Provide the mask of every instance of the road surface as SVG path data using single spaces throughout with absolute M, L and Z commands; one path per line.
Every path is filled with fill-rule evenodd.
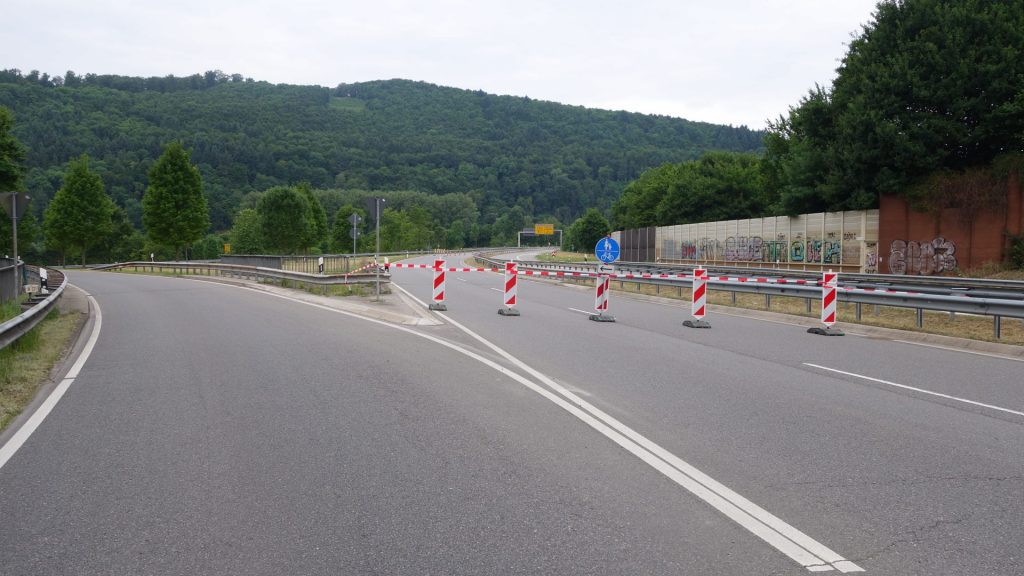
M 611 295 L 616 323 L 587 322 L 593 290 L 520 281 L 518 317 L 499 316 L 501 276 L 489 273 L 449 274 L 442 324 L 399 327 L 235 286 L 172 278 L 75 271 L 69 279 L 92 295 L 103 314 L 96 346 L 60 402 L 0 471 L 0 574 L 798 574 L 863 570 L 869 574 L 1024 574 L 1024 366 L 1017 361 L 853 336 L 831 338 L 809 335 L 800 327 L 711 313 L 712 330 L 684 329 L 685 308 Z M 430 271 L 393 269 L 394 283 L 426 303 L 430 296 Z

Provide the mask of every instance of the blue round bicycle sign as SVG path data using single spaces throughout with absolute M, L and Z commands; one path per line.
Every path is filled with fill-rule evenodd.
M 620 247 L 617 241 L 610 237 L 606 237 L 599 240 L 595 248 L 595 254 L 598 259 L 605 263 L 611 263 L 617 260 L 620 255 Z

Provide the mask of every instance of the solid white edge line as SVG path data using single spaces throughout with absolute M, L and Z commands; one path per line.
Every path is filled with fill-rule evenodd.
M 568 310 L 588 315 L 589 316 L 593 315 L 597 315 L 597 313 L 596 312 L 588 311 L 583 310 L 574 308 L 568 308 Z
M 72 367 L 62 380 L 29 418 L 0 449 L 0 470 L 8 462 L 42 423 L 68 390 L 92 352 L 100 333 L 102 322 L 102 314 L 97 302 L 92 296 L 86 293 L 90 305 L 95 307 L 96 315 L 92 330 L 88 340 Z
M 900 388 L 964 403 L 1021 416 L 1024 416 L 1024 412 L 1014 410 L 945 394 L 889 381 L 827 367 L 805 362 L 803 365 L 831 372 Z
M 964 349 L 939 345 L 927 343 L 909 341 L 905 340 L 891 340 L 895 342 L 947 351 L 957 352 L 991 358 L 1000 359 L 1017 362 L 1024 362 L 1024 359 L 997 354 Z
M 448 316 L 438 313 L 445 320 L 480 342 L 569 400 L 572 404 L 527 380 L 523 383 L 585 422 L 742 526 L 809 570 L 826 572 L 839 563 L 844 563 L 845 572 L 863 571 L 860 567 L 730 489 L 581 398 Z M 412 298 L 417 298 L 398 285 L 392 284 Z M 578 413 L 579 409 L 585 410 L 586 419 Z

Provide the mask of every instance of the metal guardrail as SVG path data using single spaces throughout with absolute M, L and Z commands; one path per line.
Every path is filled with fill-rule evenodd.
M 841 286 L 872 288 L 889 288 L 924 293 L 952 295 L 967 295 L 988 298 L 1024 300 L 1024 281 L 968 278 L 948 276 L 918 276 L 848 273 L 840 273 Z M 709 266 L 703 268 L 708 270 L 710 276 L 721 275 L 756 275 L 760 277 L 813 280 L 820 280 L 822 272 L 761 268 Z M 683 274 L 689 277 L 696 265 L 657 264 L 638 262 L 615 262 L 615 270 L 636 274 Z M 563 264 L 535 261 L 519 261 L 523 266 L 555 267 L 562 266 L 578 270 L 589 270 L 596 273 L 598 263 L 583 263 Z
M 938 279 L 930 278 L 923 287 L 907 283 L 903 285 L 888 282 L 893 276 L 847 274 L 837 293 L 839 301 L 854 303 L 856 320 L 861 320 L 862 304 L 915 309 L 917 328 L 923 327 L 923 311 L 928 310 L 953 313 L 965 313 L 992 317 L 994 337 L 1000 339 L 1002 318 L 1024 318 L 1024 282 L 1004 281 L 978 281 L 974 279 L 952 278 L 949 286 L 943 287 Z M 809 312 L 813 301 L 821 299 L 820 274 L 810 274 L 797 278 L 789 271 L 756 276 L 769 281 L 722 280 L 723 273 L 751 273 L 751 269 L 709 269 L 708 289 L 731 292 L 735 303 L 735 293 L 749 293 L 764 294 L 769 308 L 772 295 L 805 298 Z M 659 266 L 655 271 L 650 265 L 631 263 L 617 264 L 613 278 L 623 290 L 626 283 L 636 284 L 638 292 L 641 284 L 676 288 L 682 297 L 682 290 L 692 282 L 692 266 L 685 268 Z M 530 261 L 518 261 L 521 268 L 529 270 L 539 270 L 579 272 L 587 277 L 599 274 L 596 264 L 560 264 Z M 477 259 L 496 267 L 503 266 L 504 259 L 478 255 Z M 987 290 L 983 288 L 997 284 L 1001 291 Z
M 5 348 L 29 332 L 45 318 L 63 294 L 68 282 L 66 276 L 56 272 L 51 272 L 53 276 L 60 274 L 62 281 L 60 285 L 44 299 L 33 306 L 18 316 L 0 324 L 0 349 Z
M 360 273 L 323 275 L 261 267 L 205 262 L 146 262 L 142 261 L 111 264 L 93 268 L 95 270 L 106 271 L 124 269 L 130 269 L 137 272 L 154 272 L 187 275 L 200 275 L 252 279 L 257 282 L 268 281 L 292 282 L 298 285 L 309 287 L 314 286 L 324 288 L 335 285 L 376 284 L 378 275 L 374 273 Z M 379 276 L 381 284 L 390 283 L 390 275 L 382 272 Z

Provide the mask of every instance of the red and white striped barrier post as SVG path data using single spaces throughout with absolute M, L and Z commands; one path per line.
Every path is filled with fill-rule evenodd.
M 615 322 L 614 316 L 606 314 L 609 306 L 610 278 L 609 275 L 601 274 L 597 277 L 595 291 L 595 310 L 598 312 L 589 316 L 590 320 L 602 322 Z
M 433 268 L 434 272 L 433 280 L 432 303 L 427 307 L 431 310 L 442 311 L 446 311 L 447 308 L 444 302 L 445 298 L 445 260 L 441 259 L 435 259 Z
M 519 316 L 520 312 L 514 307 L 517 302 L 517 283 L 518 271 L 516 262 L 509 261 L 505 263 L 504 282 L 503 307 L 498 310 L 498 314 L 506 316 Z
M 692 289 L 692 304 L 691 313 L 695 320 L 685 320 L 682 325 L 693 328 L 710 328 L 710 323 L 704 320 L 706 308 L 706 288 L 708 277 L 706 269 L 696 268 L 693 270 Z
M 821 322 L 824 324 L 825 328 L 813 327 L 807 330 L 810 333 L 833 336 L 839 336 L 844 334 L 842 331 L 834 327 L 836 321 L 838 274 L 830 270 L 823 273 L 822 292 Z

